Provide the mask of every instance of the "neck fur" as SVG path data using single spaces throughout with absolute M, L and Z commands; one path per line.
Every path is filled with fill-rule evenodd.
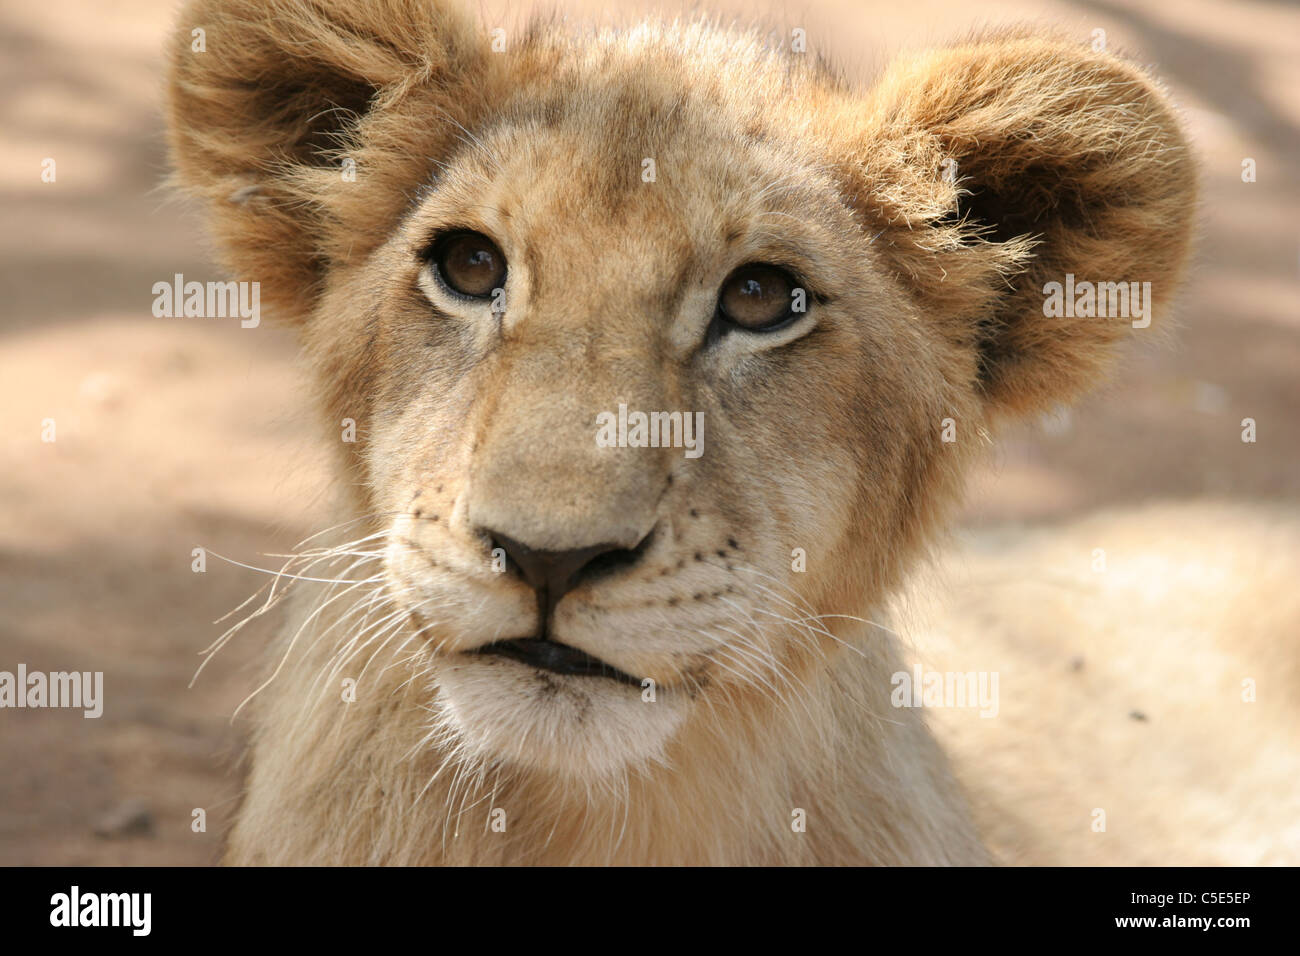
M 591 783 L 474 761 L 452 741 L 431 740 L 427 682 L 410 680 L 409 667 L 372 665 L 365 693 L 344 704 L 334 687 L 313 686 L 324 662 L 310 651 L 289 658 L 274 682 L 263 692 L 244 802 L 227 847 L 228 862 L 339 864 L 819 864 L 980 863 L 986 860 L 946 761 L 914 710 L 890 707 L 890 674 L 903 668 L 892 637 L 877 634 L 851 642 L 874 653 L 832 652 L 805 675 L 800 693 L 780 699 L 757 689 L 702 703 L 679 730 L 662 761 Z

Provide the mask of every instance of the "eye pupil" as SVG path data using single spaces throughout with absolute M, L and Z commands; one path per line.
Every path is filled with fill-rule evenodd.
M 482 234 L 470 232 L 457 232 L 435 241 L 430 258 L 444 284 L 458 294 L 475 298 L 490 298 L 496 289 L 503 287 L 506 274 L 505 260 L 493 242 Z
M 793 317 L 792 304 L 796 281 L 784 270 L 771 265 L 755 264 L 741 267 L 724 282 L 719 297 L 718 308 L 723 318 L 732 324 L 751 331 L 770 331 L 783 326 Z

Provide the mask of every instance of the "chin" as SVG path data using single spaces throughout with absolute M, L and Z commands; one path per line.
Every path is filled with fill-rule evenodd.
M 593 785 L 652 764 L 666 764 L 666 748 L 683 721 L 690 703 L 685 694 L 659 688 L 653 701 L 646 700 L 640 688 L 613 676 L 557 673 L 498 655 L 460 654 L 440 660 L 436 672 L 438 722 L 452 740 L 484 765 L 498 764 Z

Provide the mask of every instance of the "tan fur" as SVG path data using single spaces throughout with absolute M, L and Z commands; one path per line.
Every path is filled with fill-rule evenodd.
M 988 858 L 944 758 L 915 710 L 890 707 L 890 676 L 904 666 L 901 647 L 878 615 L 945 523 L 984 435 L 1002 419 L 1076 396 L 1105 368 L 1129 321 L 1044 318 L 1042 286 L 1071 272 L 1083 280 L 1152 282 L 1157 321 L 1165 318 L 1185 255 L 1195 201 L 1194 170 L 1175 116 L 1155 83 L 1125 62 L 1055 38 L 1007 32 L 897 62 L 870 91 L 854 90 L 820 62 L 698 23 L 574 37 L 541 24 L 497 54 L 471 18 L 449 3 L 198 0 L 182 14 L 171 64 L 172 148 L 180 180 L 207 200 L 221 249 L 238 278 L 262 282 L 263 301 L 301 328 L 331 436 L 344 418 L 357 422 L 357 442 L 339 444 L 342 539 L 370 539 L 319 566 L 368 584 L 305 595 L 261 695 L 246 797 L 228 849 L 231 862 L 984 863 Z M 555 610 L 559 638 L 658 686 L 655 703 L 612 681 L 557 677 L 465 652 L 495 639 L 533 634 L 536 611 L 524 582 L 490 571 L 488 528 L 553 551 L 655 534 L 636 566 L 573 590 Z M 811 290 L 809 315 L 785 332 L 704 340 L 720 282 L 739 264 L 773 261 L 801 273 Z M 419 254 L 438 231 L 454 227 L 490 234 L 511 264 L 504 316 L 440 296 L 422 284 Z M 597 448 L 594 416 L 619 407 L 704 412 L 707 451 Z M 207 29 L 207 53 L 190 52 L 192 26 Z M 339 700 L 342 677 L 357 679 L 356 702 Z M 938 440 L 947 417 L 961 429 L 956 444 Z M 791 570 L 794 548 L 807 551 L 807 573 Z M 339 175 L 343 158 L 356 161 L 355 182 Z M 942 177 L 944 159 L 957 161 L 957 182 Z
M 1000 860 L 1033 865 L 1296 865 L 1300 856 L 1300 723 L 1296 692 L 1300 685 L 1300 513 L 1294 505 L 1192 501 L 1105 512 L 1058 527 L 989 529 L 969 536 L 946 560 L 944 574 L 916 583 L 900 616 L 917 660 L 929 671 L 999 671 L 1000 705 L 995 719 L 981 718 L 975 709 L 935 708 L 928 717 L 971 796 L 980 832 Z M 1105 830 L 1094 829 L 1096 810 L 1105 811 Z

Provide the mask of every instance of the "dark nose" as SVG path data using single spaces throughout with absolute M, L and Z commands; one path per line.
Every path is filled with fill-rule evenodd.
M 562 597 L 580 583 L 602 572 L 634 563 L 644 549 L 649 536 L 633 549 L 626 549 L 614 544 L 600 544 L 572 550 L 552 551 L 531 548 L 505 535 L 489 531 L 493 549 L 499 547 L 506 553 L 508 562 L 537 593 L 541 618 L 540 626 L 544 629 L 552 609 Z

